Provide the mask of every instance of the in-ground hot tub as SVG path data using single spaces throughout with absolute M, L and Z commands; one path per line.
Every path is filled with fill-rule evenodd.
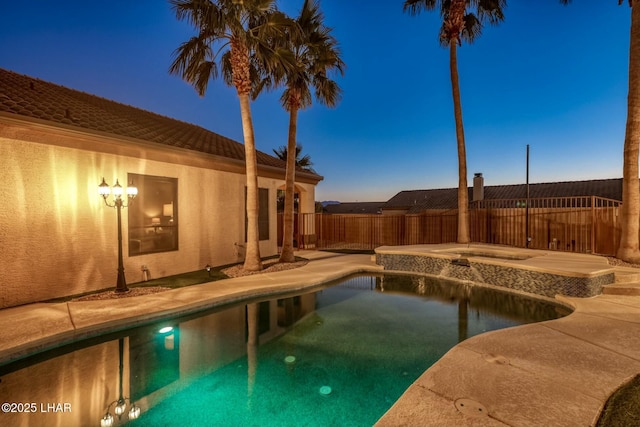
M 603 286 L 614 282 L 614 273 L 605 258 L 592 255 L 501 247 L 502 246 L 445 244 L 440 245 L 383 246 L 376 249 L 376 262 L 387 270 L 417 273 L 473 282 L 482 285 L 494 286 L 549 298 L 561 295 L 576 297 L 588 297 L 600 294 Z

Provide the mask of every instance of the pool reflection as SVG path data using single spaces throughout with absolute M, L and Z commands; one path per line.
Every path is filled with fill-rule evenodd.
M 0 414 L 0 425 L 50 426 L 54 425 L 75 426 L 98 425 L 108 410 L 113 418 L 112 426 L 128 422 L 128 411 L 132 402 L 139 408 L 143 416 L 148 409 L 165 400 L 189 385 L 193 380 L 208 374 L 246 355 L 248 359 L 247 382 L 247 395 L 252 396 L 258 362 L 257 347 L 282 334 L 296 321 L 315 309 L 315 293 L 231 307 L 205 315 L 168 322 L 163 322 L 161 326 L 172 325 L 171 331 L 159 332 L 160 325 L 152 325 L 132 330 L 122 337 L 83 348 L 78 345 L 48 353 L 66 353 L 41 361 L 47 355 L 35 356 L 33 365 L 27 360 L 0 368 L 0 392 L 3 402 L 15 402 L 14 407 Z M 120 398 L 129 398 L 127 410 L 119 416 L 113 410 Z
M 172 403 L 183 391 L 189 393 L 195 383 L 223 368 L 233 371 L 237 382 L 246 383 L 246 412 L 251 412 L 253 406 L 261 403 L 257 392 L 260 376 L 265 377 L 266 364 L 274 363 L 260 355 L 262 346 L 297 326 L 302 318 L 309 322 L 307 328 L 345 329 L 339 322 L 331 326 L 326 314 L 319 315 L 317 309 L 321 300 L 323 309 L 331 311 L 351 299 L 360 305 L 350 310 L 352 314 L 366 311 L 370 300 L 362 296 L 385 293 L 411 296 L 412 302 L 393 301 L 383 306 L 394 307 L 396 303 L 401 314 L 406 303 L 411 310 L 416 308 L 415 296 L 458 308 L 457 309 L 457 342 L 480 332 L 470 329 L 469 317 L 483 313 L 518 319 L 516 324 L 551 319 L 566 315 L 568 311 L 551 304 L 542 304 L 520 296 L 415 276 L 384 275 L 351 278 L 336 286 L 334 291 L 324 290 L 301 295 L 232 306 L 149 325 L 91 342 L 81 343 L 0 367 L 0 394 L 5 402 L 16 402 L 15 410 L 0 414 L 0 425 L 50 426 L 54 425 L 75 426 L 98 425 L 108 411 L 112 416 L 112 426 L 128 423 L 128 411 L 134 405 L 140 409 L 140 415 L 133 425 L 145 425 L 145 414 L 158 405 L 189 417 L 202 409 L 194 402 L 182 400 L 178 403 Z M 297 344 L 284 338 L 281 350 L 270 350 L 270 354 L 283 354 L 279 361 L 293 383 L 297 382 L 296 369 L 303 370 L 293 355 Z M 402 368 L 403 381 L 412 382 L 406 372 L 420 373 L 425 367 L 417 365 L 413 368 Z M 114 409 L 121 398 L 126 399 L 127 409 L 119 416 Z M 361 326 L 345 323 L 355 331 L 363 331 L 377 328 L 370 323 Z M 221 388 L 220 379 L 212 379 L 205 394 Z M 387 348 L 386 353 L 401 351 L 402 357 L 409 358 L 408 348 Z M 419 348 L 413 351 L 416 359 L 427 359 Z M 442 310 L 431 305 L 427 308 L 437 317 Z M 358 332 L 358 341 L 365 341 L 369 338 L 364 332 Z M 385 363 L 400 364 L 397 354 Z M 425 335 L 404 326 L 407 334 Z M 336 350 L 325 350 L 330 357 L 338 357 Z M 348 344 L 349 351 L 356 351 L 358 343 Z M 397 395 L 408 385 L 398 384 Z M 380 352 L 380 343 L 375 341 L 375 352 Z M 385 324 L 385 319 L 376 319 L 377 325 Z M 404 325 L 404 320 L 396 316 L 394 320 Z M 437 358 L 441 354 L 439 349 L 432 357 Z M 307 348 L 301 345 L 297 350 L 301 352 Z M 330 335 L 334 341 L 339 341 L 336 335 Z M 172 327 L 161 332 L 161 327 Z
M 528 323 L 554 319 L 565 316 L 571 313 L 571 309 L 555 304 L 542 304 L 538 301 L 521 295 L 491 289 L 429 276 L 403 275 L 387 275 L 379 278 L 376 284 L 376 289 L 381 292 L 415 294 L 426 298 L 439 300 L 444 303 L 457 304 L 458 308 L 458 343 L 468 338 L 469 310 L 475 311 L 478 317 L 480 312 L 516 320 L 523 323 Z

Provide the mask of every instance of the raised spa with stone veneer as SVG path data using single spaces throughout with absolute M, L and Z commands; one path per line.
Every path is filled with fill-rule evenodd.
M 387 270 L 417 273 L 499 287 L 550 298 L 560 295 L 576 297 L 589 297 L 601 294 L 603 286 L 614 282 L 613 270 L 605 258 L 591 255 L 538 250 L 533 250 L 485 245 L 452 245 L 441 245 L 382 246 L 376 249 L 376 262 Z

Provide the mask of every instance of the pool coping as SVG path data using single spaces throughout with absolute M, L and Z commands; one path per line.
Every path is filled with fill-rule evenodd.
M 447 425 L 593 425 L 607 398 L 615 389 L 640 371 L 640 297 L 630 296 L 600 295 L 588 298 L 558 297 L 558 302 L 575 307 L 574 313 L 561 319 L 486 333 L 466 340 L 454 347 L 416 380 L 378 422 L 377 426 L 424 425 L 442 426 Z M 4 331 L 0 351 L 0 364 L 6 364 L 35 351 L 41 351 L 66 342 L 97 335 L 106 330 L 121 329 L 152 321 L 162 316 L 229 304 L 238 301 L 310 289 L 351 274 L 383 271 L 369 255 L 342 255 L 313 251 L 304 251 L 296 254 L 311 260 L 308 264 L 297 269 L 224 280 L 144 296 L 113 300 L 36 304 L 0 310 L 0 325 Z M 582 275 L 589 269 L 596 271 L 604 267 L 601 256 L 564 258 L 565 269 L 573 268 Z
M 410 425 L 433 426 L 558 426 L 594 425 L 607 399 L 615 390 L 640 372 L 640 296 L 598 295 L 583 298 L 557 295 L 554 300 L 574 308 L 573 313 L 560 319 L 489 332 L 468 339 L 455 346 L 419 377 L 378 421 L 375 426 L 405 426 Z M 619 268 L 609 266 L 606 258 L 590 255 L 496 247 L 489 245 L 457 245 L 453 244 L 376 248 L 376 254 L 408 256 L 428 256 L 450 260 L 458 257 L 450 252 L 470 249 L 507 251 L 532 256 L 522 260 L 505 260 L 476 257 L 477 262 L 570 277 L 594 278 L 615 273 Z
M 449 260 L 463 258 L 481 261 L 486 264 L 514 267 L 525 270 L 576 277 L 592 277 L 612 272 L 614 269 L 604 257 L 596 255 L 531 249 L 506 247 L 497 245 L 475 244 L 462 245 L 458 244 L 426 244 L 424 245 L 390 246 L 382 246 L 375 249 L 376 254 L 389 254 L 427 256 Z M 527 257 L 526 259 L 509 259 L 489 258 L 481 256 L 482 252 L 497 254 L 513 255 Z M 479 254 L 473 256 L 459 256 L 455 252 L 468 252 L 473 250 Z
M 0 367 L 33 354 L 56 348 L 76 341 L 151 323 L 165 317 L 184 315 L 258 298 L 268 298 L 283 294 L 311 289 L 353 274 L 382 272 L 382 268 L 375 263 L 370 255 L 349 255 L 312 251 L 305 251 L 296 254 L 310 260 L 307 265 L 290 270 L 257 274 L 221 280 L 145 295 L 118 299 L 29 304 L 0 310 L 0 325 L 3 335 L 0 345 Z

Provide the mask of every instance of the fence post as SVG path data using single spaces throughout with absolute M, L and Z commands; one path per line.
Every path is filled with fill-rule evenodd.
M 591 254 L 596 253 L 595 243 L 596 221 L 595 214 L 596 216 L 595 203 L 595 196 L 591 196 Z

